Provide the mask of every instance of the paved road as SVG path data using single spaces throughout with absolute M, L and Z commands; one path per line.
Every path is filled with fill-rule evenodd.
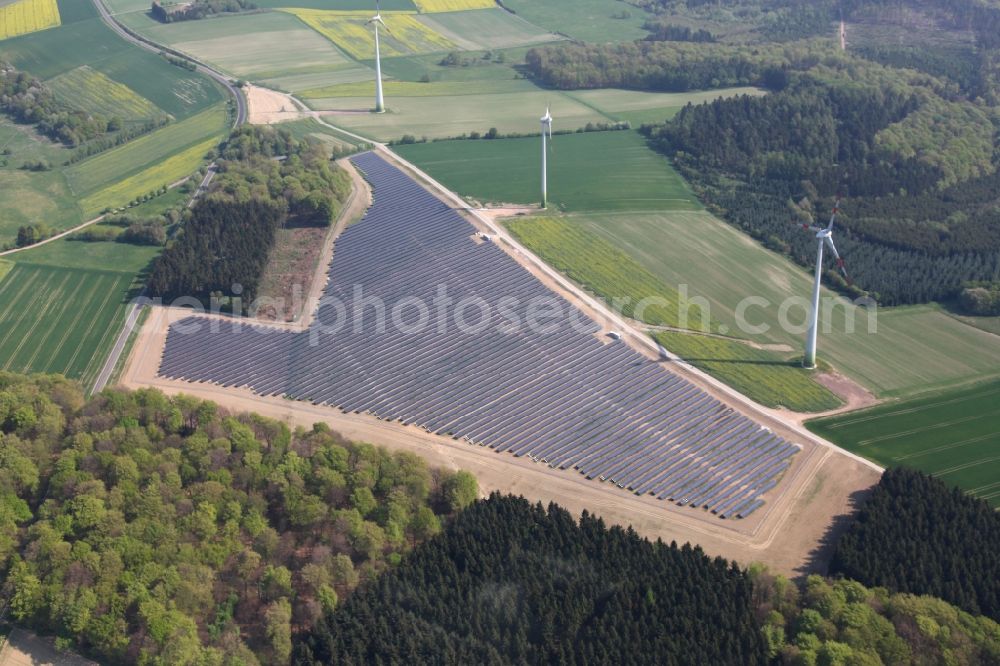
M 98 393 L 106 387 L 122 354 L 141 313 L 143 299 L 148 295 L 145 288 L 132 303 L 124 324 L 106 361 L 95 381 L 93 392 Z M 192 207 L 200 194 L 205 191 L 216 173 L 216 166 L 212 164 L 189 202 L 188 207 Z
M 227 89 L 237 102 L 237 112 L 234 121 L 234 128 L 247 122 L 248 115 L 246 99 L 240 90 L 234 85 L 234 81 L 224 74 L 202 62 L 166 46 L 160 45 L 136 33 L 119 22 L 109 11 L 102 0 L 92 0 L 95 6 L 101 15 L 104 22 L 122 38 L 148 51 L 156 53 L 165 52 L 188 61 L 195 63 L 197 71 L 211 78 Z
M 109 11 L 102 0 L 92 0 L 95 6 L 106 24 L 122 38 L 148 51 L 156 53 L 165 52 L 195 63 L 197 71 L 211 78 L 226 88 L 236 101 L 237 109 L 234 128 L 247 123 L 248 114 L 246 98 L 229 77 L 209 66 L 187 55 L 156 43 L 130 30 L 120 23 Z M 94 384 L 93 392 L 97 393 L 105 388 L 118 362 L 141 312 L 142 306 L 138 303 L 133 302 L 119 335 Z M 195 199 L 210 183 L 216 172 L 212 164 L 188 205 L 192 205 Z M 146 296 L 145 288 L 138 299 Z

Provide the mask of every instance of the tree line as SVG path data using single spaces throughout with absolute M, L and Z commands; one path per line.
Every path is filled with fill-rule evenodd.
M 394 564 L 417 543 L 436 534 L 447 517 L 476 499 L 478 489 L 472 475 L 430 469 L 419 457 L 349 442 L 322 424 L 291 430 L 283 423 L 255 415 L 230 413 L 214 404 L 183 396 L 169 398 L 156 390 L 109 391 L 86 402 L 79 386 L 60 377 L 0 374 L 0 589 L 13 621 L 56 637 L 57 647 L 79 650 L 108 664 L 287 664 L 295 635 L 306 630 L 358 586 Z
M 164 23 L 169 23 L 181 21 L 202 19 L 215 14 L 230 12 L 237 12 L 257 9 L 257 5 L 247 0 L 194 0 L 190 2 L 177 3 L 173 2 L 160 2 L 160 0 L 153 0 L 150 12 L 153 18 Z
M 573 43 L 532 48 L 525 54 L 526 71 L 533 79 L 546 86 L 559 89 L 622 88 L 675 92 L 752 85 L 779 88 L 782 84 L 782 66 L 788 65 L 788 56 L 776 48 L 764 49 L 751 58 L 744 48 L 732 45 L 639 40 L 635 42 L 610 44 Z
M 975 282 L 966 284 L 959 296 L 959 303 L 963 310 L 969 314 L 980 316 L 1000 316 L 1000 281 L 994 282 Z
M 72 148 L 91 140 L 122 129 L 122 119 L 72 109 L 59 102 L 49 88 L 41 81 L 5 62 L 0 61 L 0 110 L 17 122 L 34 125 L 39 133 Z
M 255 298 L 259 281 L 274 243 L 277 230 L 287 224 L 328 226 L 350 193 L 350 180 L 344 172 L 330 163 L 322 146 L 314 142 L 296 140 L 288 131 L 267 127 L 245 127 L 233 131 L 217 162 L 219 172 L 210 185 L 210 190 L 198 200 L 178 235 L 154 263 L 149 283 L 151 294 L 165 298 L 194 297 L 210 308 L 212 297 L 230 293 L 234 285 L 241 285 L 243 301 L 249 303 Z
M 705 555 L 696 547 L 652 542 L 585 513 L 578 520 L 563 509 L 496 494 L 467 508 L 437 536 L 417 547 L 401 564 L 366 584 L 296 640 L 292 662 L 298 665 L 391 663 L 486 664 L 727 664 L 986 664 L 1000 661 L 1000 623 L 965 612 L 940 599 L 861 585 L 857 581 L 812 575 L 795 582 L 755 564 L 745 570 Z

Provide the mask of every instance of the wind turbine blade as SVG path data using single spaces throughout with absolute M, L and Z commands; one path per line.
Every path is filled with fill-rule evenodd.
M 846 270 L 845 263 L 844 261 L 838 252 L 831 236 L 826 236 L 824 239 L 836 261 L 837 267 L 843 275 L 848 284 L 852 284 L 851 280 Z
M 839 195 L 835 201 L 834 207 L 832 211 L 831 216 L 829 223 L 827 227 L 828 230 L 832 229 L 840 208 L 840 198 Z

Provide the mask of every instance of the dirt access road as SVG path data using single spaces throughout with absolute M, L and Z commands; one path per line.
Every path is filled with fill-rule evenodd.
M 48 639 L 44 639 L 23 629 L 15 628 L 11 632 L 6 642 L 0 650 L 0 666 L 97 666 L 97 663 L 70 653 L 65 653 L 57 651 Z
M 466 469 L 476 474 L 484 494 L 494 490 L 519 494 L 539 502 L 555 501 L 576 514 L 586 509 L 613 524 L 630 525 L 646 536 L 699 544 L 708 552 L 745 563 L 763 561 L 776 570 L 792 575 L 825 570 L 828 544 L 856 503 L 877 480 L 880 472 L 870 464 L 850 457 L 830 445 L 799 434 L 798 428 L 775 421 L 774 416 L 748 408 L 746 401 L 733 400 L 729 392 L 690 373 L 684 366 L 669 362 L 665 367 L 687 377 L 729 404 L 774 428 L 803 447 L 780 485 L 765 497 L 767 504 L 747 520 L 721 520 L 707 512 L 636 495 L 611 484 L 587 479 L 575 471 L 554 469 L 549 466 L 427 432 L 422 429 L 361 414 L 346 414 L 333 408 L 254 394 L 250 390 L 163 379 L 157 373 L 170 323 L 189 315 L 191 311 L 156 307 L 144 325 L 123 374 L 122 383 L 131 388 L 156 387 L 169 394 L 185 393 L 218 403 L 234 411 L 253 411 L 296 425 L 308 426 L 322 420 L 349 438 L 419 454 L 435 466 Z M 565 284 L 540 271 L 520 254 L 519 261 L 560 293 L 566 292 Z M 577 294 L 569 293 L 571 302 L 590 310 Z M 311 318 L 307 316 L 300 322 L 285 327 L 299 330 Z M 220 325 L 231 325 L 231 320 L 219 316 Z M 323 285 L 318 278 L 313 293 Z M 366 193 L 356 200 L 368 201 Z

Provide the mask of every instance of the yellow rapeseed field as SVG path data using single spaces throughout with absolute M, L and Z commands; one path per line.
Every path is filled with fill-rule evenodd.
M 494 0 L 414 0 L 419 10 L 424 13 L 445 12 L 492 8 L 497 6 Z
M 127 204 L 134 199 L 164 186 L 169 185 L 192 173 L 203 163 L 206 153 L 216 147 L 219 141 L 216 136 L 195 145 L 162 161 L 139 173 L 111 185 L 83 199 L 81 205 L 86 215 L 90 216 L 108 207 L 119 207 Z
M 367 11 L 334 11 L 290 8 L 282 10 L 293 14 L 356 59 L 370 59 L 374 57 L 374 40 L 372 28 L 365 23 L 372 15 Z M 382 17 L 390 31 L 380 30 L 380 50 L 383 57 L 454 50 L 455 44 L 419 21 L 414 12 L 393 12 L 382 12 Z
M 56 0 L 18 0 L 18 1 L 0 8 L 0 40 L 24 34 L 35 32 L 60 25 L 60 17 Z

